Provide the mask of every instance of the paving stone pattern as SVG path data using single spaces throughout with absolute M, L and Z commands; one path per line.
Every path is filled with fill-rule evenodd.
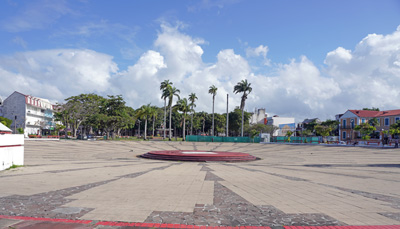
M 78 220 L 82 216 L 94 209 L 88 208 L 61 207 L 72 200 L 65 198 L 71 195 L 82 192 L 89 189 L 106 184 L 118 179 L 113 179 L 111 180 L 103 181 L 65 189 L 36 194 L 31 196 L 15 195 L 0 198 L 0 215 L 21 216 L 69 219 L 74 219 Z M 119 178 L 133 178 L 144 174 L 151 171 L 165 169 L 171 165 L 162 167 L 142 172 L 124 175 Z M 62 172 L 60 171 L 50 171 L 53 173 Z M 69 171 L 76 171 L 72 169 L 73 170 L 63 170 L 64 172 Z M 77 170 L 83 170 L 82 168 Z
M 95 220 L 89 225 L 74 225 L 78 228 L 112 228 L 104 225 L 95 225 L 100 221 L 145 222 L 154 223 L 218 226 L 270 226 L 274 229 L 281 229 L 283 225 L 314 226 L 345 225 L 400 225 L 400 149 L 392 149 L 345 147 L 304 146 L 271 144 L 225 143 L 100 141 L 68 141 L 62 140 L 57 142 L 35 141 L 25 141 L 25 167 L 0 172 L 0 215 Z M 241 163 L 204 163 L 160 161 L 138 158 L 138 155 L 157 150 L 190 150 L 239 152 L 248 153 L 262 159 L 257 161 Z M 22 228 L 29 223 L 11 219 L 0 219 L 0 225 L 18 225 Z M 72 228 L 60 223 L 59 228 Z M 46 225 L 54 225 L 54 221 Z
M 145 222 L 152 223 L 182 224 L 191 225 L 226 226 L 271 226 L 294 225 L 313 226 L 346 225 L 326 215 L 320 214 L 286 214 L 272 206 L 257 206 L 252 204 L 222 185 L 218 181 L 224 180 L 210 172 L 213 170 L 203 165 L 202 171 L 208 171 L 205 179 L 211 181 L 215 181 L 214 192 L 214 203 L 211 205 L 197 203 L 193 213 L 165 212 L 154 212 L 147 218 Z

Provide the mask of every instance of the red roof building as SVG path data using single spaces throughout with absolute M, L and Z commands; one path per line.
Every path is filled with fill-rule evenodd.
M 378 126 L 376 126 L 377 132 L 381 132 L 383 130 L 389 130 L 390 125 L 394 124 L 400 120 L 400 109 L 395 110 L 380 111 L 362 110 L 347 110 L 339 119 L 340 123 L 339 134 L 340 140 L 352 140 L 360 136 L 359 135 L 358 131 L 354 131 L 355 126 L 364 123 L 368 122 L 370 119 L 375 118 L 378 120 Z

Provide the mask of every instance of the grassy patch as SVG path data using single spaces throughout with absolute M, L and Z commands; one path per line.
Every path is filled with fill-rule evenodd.
M 13 164 L 12 166 L 6 169 L 7 170 L 16 169 L 14 168 L 24 167 L 24 165 L 15 165 Z

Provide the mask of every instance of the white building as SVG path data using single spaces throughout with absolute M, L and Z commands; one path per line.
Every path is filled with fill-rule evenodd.
M 265 108 L 260 108 L 262 109 L 255 109 L 255 110 L 250 119 L 250 124 L 266 124 L 266 122 L 268 115 L 265 111 Z
M 23 128 L 25 137 L 26 137 L 30 134 L 49 134 L 51 130 L 55 128 L 54 115 L 53 117 L 55 105 L 51 104 L 49 100 L 31 96 L 20 93 L 15 91 L 15 92 L 5 99 L 3 103 L 2 112 L 3 117 L 10 119 L 13 121 L 11 128 L 17 134 L 16 128 Z
M 273 134 L 273 136 L 285 136 L 287 131 L 292 130 L 290 131 L 295 131 L 295 118 L 291 117 L 280 117 L 276 115 L 275 116 L 267 118 L 267 125 L 272 125 L 277 127 L 280 128 L 276 130 Z

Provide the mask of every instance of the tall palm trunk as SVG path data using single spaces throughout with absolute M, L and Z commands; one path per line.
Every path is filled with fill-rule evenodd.
M 193 135 L 192 131 L 193 129 L 193 112 L 191 115 L 191 124 L 190 135 Z
M 155 116 L 153 116 L 153 131 L 152 135 L 154 138 L 155 130 Z
M 172 117 L 172 109 L 173 108 L 169 107 L 169 139 L 171 142 L 172 134 L 171 136 L 171 131 Z
M 185 133 L 186 135 L 185 130 L 185 122 L 186 122 L 185 118 L 185 114 L 184 113 L 183 124 L 183 141 L 185 141 Z
M 145 127 L 144 136 L 144 140 L 147 140 L 147 117 L 145 120 Z
M 212 115 L 212 136 L 214 136 L 214 104 L 215 98 L 213 95 L 213 100 Z
M 163 130 L 164 134 L 163 135 L 163 139 L 167 138 L 166 137 L 166 97 L 164 100 L 164 121 Z
M 241 137 L 243 137 L 243 132 L 244 118 L 244 108 L 242 109 L 242 113 L 241 128 Z

